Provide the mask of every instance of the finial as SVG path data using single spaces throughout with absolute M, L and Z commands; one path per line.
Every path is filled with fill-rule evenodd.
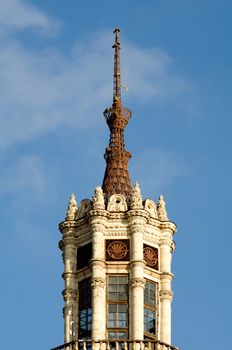
M 121 85 L 120 66 L 120 47 L 119 34 L 120 30 L 121 29 L 117 28 L 112 32 L 115 33 L 115 42 L 113 46 L 111 46 L 115 49 L 114 58 L 114 67 L 113 94 L 113 103 L 116 107 L 117 106 L 121 105 Z
M 131 209 L 142 209 L 143 207 L 142 202 L 142 198 L 140 188 L 138 183 L 136 182 L 133 190 L 131 194 L 131 196 L 130 205 Z
M 94 195 L 92 198 L 93 202 L 93 208 L 96 209 L 105 209 L 105 205 L 104 196 L 102 189 L 99 185 L 98 187 L 96 187 Z
M 70 197 L 69 204 L 68 202 L 68 207 L 65 220 L 70 221 L 70 220 L 74 220 L 75 218 L 76 213 L 77 209 L 77 205 L 74 194 L 72 193 Z
M 159 197 L 157 207 L 157 209 L 159 220 L 163 221 L 167 221 L 168 219 L 165 203 L 164 198 L 161 193 L 161 195 Z

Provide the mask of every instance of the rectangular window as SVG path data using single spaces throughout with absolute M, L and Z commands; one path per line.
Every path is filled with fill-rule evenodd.
M 107 300 L 107 321 L 108 339 L 112 339 L 116 340 L 127 339 L 128 337 L 128 276 L 108 276 Z
M 150 338 L 154 338 L 157 333 L 157 312 L 158 308 L 157 297 L 157 283 L 156 283 L 146 280 L 146 282 L 144 292 L 144 333 L 146 337 Z
M 78 286 L 79 292 L 79 339 L 91 338 L 92 313 L 91 300 L 91 293 L 90 278 L 80 281 Z

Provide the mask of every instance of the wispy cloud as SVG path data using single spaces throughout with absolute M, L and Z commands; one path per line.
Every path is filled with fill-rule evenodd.
M 20 0 L 1 0 L 0 5 L 0 33 L 5 33 L 0 38 L 0 116 L 1 120 L 0 137 L 0 149 L 17 145 L 20 141 L 29 144 L 33 140 L 60 127 L 75 128 L 78 133 L 98 125 L 103 108 L 112 102 L 112 81 L 113 53 L 111 49 L 112 39 L 112 33 L 99 32 L 84 38 L 80 41 L 75 42 L 68 53 L 63 52 L 58 48 L 49 46 L 51 42 L 44 40 L 44 48 L 27 47 L 25 43 L 16 35 L 18 31 L 34 28 L 38 28 L 44 33 L 54 33 L 58 22 L 28 2 Z M 136 99 L 142 103 L 155 100 L 167 102 L 174 97 L 183 95 L 191 91 L 191 84 L 182 77 L 175 74 L 172 70 L 172 60 L 168 54 L 158 48 L 146 49 L 128 41 L 122 36 L 122 62 L 123 80 L 129 87 L 128 99 Z M 1 194 L 29 189 L 34 193 L 43 194 L 49 186 L 41 159 L 35 155 L 21 158 L 2 172 L 1 189 Z M 145 186 L 153 185 L 155 176 L 157 188 L 160 184 L 170 182 L 184 170 L 172 160 L 167 154 L 151 149 L 145 151 L 134 160 L 135 165 L 140 164 L 134 172 L 138 174 L 138 180 L 144 182 Z M 153 166 L 145 175 L 141 169 L 148 169 L 149 159 L 154 159 Z
M 29 28 L 34 29 L 40 29 L 41 33 L 49 36 L 55 34 L 59 28 L 59 23 L 57 20 L 53 19 L 42 11 L 37 8 L 27 1 L 21 0 L 0 0 L 0 34 L 2 34 L 11 31 L 19 31 L 24 30 Z
M 110 49 L 112 42 L 112 35 L 101 32 L 84 39 L 74 44 L 68 55 L 58 49 L 49 47 L 49 43 L 43 49 L 34 49 L 26 47 L 19 39 L 8 37 L 0 38 L 0 63 L 1 67 L 0 78 L 0 113 L 1 119 L 0 142 L 0 148 L 13 145 L 20 141 L 28 141 L 60 126 L 77 127 L 79 131 L 84 128 L 95 127 L 104 107 L 111 103 L 113 53 Z M 125 54 L 123 58 L 123 75 L 130 88 L 128 95 L 130 99 L 135 97 L 141 101 L 149 99 L 169 99 L 174 96 L 182 94 L 189 90 L 189 85 L 184 79 L 172 73 L 169 55 L 159 50 L 154 49 L 148 50 L 137 46 L 125 40 L 123 44 Z M 49 27 L 53 23 L 44 13 L 25 2 L 13 0 L 8 1 L 4 0 L 0 5 L 0 13 L 15 13 L 19 6 L 18 24 L 15 18 L 10 19 L 10 15 L 5 15 L 5 20 L 0 26 L 0 30 L 6 25 L 11 25 L 16 28 L 27 28 L 31 26 L 39 26 L 44 29 Z M 31 17 L 28 11 L 33 12 Z
M 183 160 L 179 159 L 178 155 L 159 149 L 153 148 L 149 148 L 144 150 L 134 157 L 133 162 L 131 167 L 132 171 L 131 173 L 136 174 L 136 178 L 135 181 L 138 181 L 141 186 L 142 191 L 144 196 L 150 196 L 152 192 L 158 194 L 161 192 L 166 191 L 167 187 L 173 184 L 176 179 L 187 175 L 188 171 L 185 164 Z
M 150 48 L 148 49 L 139 47 L 133 43 L 127 42 L 125 49 L 125 58 L 124 67 L 128 83 L 130 87 L 130 93 L 133 98 L 135 97 L 147 101 L 152 100 L 161 101 L 165 99 L 166 102 L 171 99 L 182 95 L 191 92 L 193 88 L 189 81 L 180 76 L 179 76 L 172 71 L 172 58 L 165 52 L 158 48 Z
M 9 162 L 5 168 L 2 163 L 0 182 L 0 194 L 6 194 L 10 192 L 14 193 L 17 192 L 17 196 L 21 197 L 20 194 L 30 200 L 28 193 L 34 196 L 44 197 L 48 188 L 47 178 L 44 165 L 42 161 L 39 156 L 33 155 L 20 156 L 15 162 Z

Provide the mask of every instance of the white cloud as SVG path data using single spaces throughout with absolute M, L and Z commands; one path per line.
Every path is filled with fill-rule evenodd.
M 41 30 L 43 34 L 50 36 L 55 34 L 59 28 L 59 24 L 57 20 L 52 19 L 42 11 L 28 2 L 29 1 L 17 0 L 0 0 L 0 33 L 2 34 L 8 31 L 8 32 L 12 30 L 16 31 L 23 30 L 29 28 L 37 28 Z
M 66 55 L 58 50 L 50 49 L 31 50 L 14 40 L 3 40 L 0 44 L 0 64 L 1 68 L 0 79 L 0 114 L 1 118 L 0 147 L 8 146 L 21 141 L 29 140 L 47 131 L 63 125 L 80 129 L 97 125 L 103 109 L 111 102 L 113 53 L 111 49 L 112 35 L 103 33 L 88 38 L 83 42 L 77 42 L 74 46 L 70 55 Z M 123 59 L 123 74 L 129 87 L 128 96 L 142 100 L 155 98 L 168 100 L 172 96 L 185 93 L 189 86 L 182 78 L 173 75 L 169 66 L 171 60 L 165 53 L 155 50 L 146 50 L 126 42 L 123 46 L 127 54 Z
M 165 52 L 158 48 L 152 48 L 148 49 L 139 47 L 130 42 L 126 44 L 125 51 L 125 61 L 123 67 L 129 87 L 130 94 L 134 97 L 147 101 L 156 99 L 158 101 L 164 100 L 167 102 L 171 98 L 181 96 L 192 90 L 191 83 L 179 76 L 174 74 L 172 70 L 172 58 Z

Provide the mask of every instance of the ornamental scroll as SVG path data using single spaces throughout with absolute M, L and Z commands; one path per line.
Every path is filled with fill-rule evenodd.
M 146 262 L 147 266 L 148 266 L 156 270 L 158 270 L 158 249 L 144 244 L 143 255 L 144 259 Z
M 123 239 L 121 240 L 106 240 L 106 260 L 109 261 L 129 261 L 130 257 L 129 246 L 129 240 Z

